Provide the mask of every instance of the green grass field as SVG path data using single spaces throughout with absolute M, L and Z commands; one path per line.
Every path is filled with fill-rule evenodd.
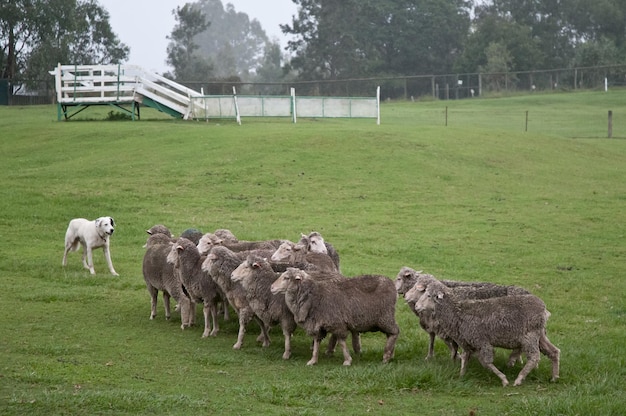
M 0 310 L 0 415 L 244 414 L 309 415 L 414 414 L 437 415 L 622 415 L 626 406 L 626 282 L 623 275 L 626 263 L 626 91 L 586 92 L 444 102 L 384 103 L 380 127 L 371 120 L 301 119 L 295 126 L 286 119 L 245 119 L 240 127 L 231 120 L 196 122 L 176 120 L 145 110 L 140 121 L 107 121 L 108 108 L 91 108 L 69 122 L 56 122 L 56 107 L 0 107 L 0 242 Z M 265 350 L 255 343 L 259 328 L 251 324 L 242 351 L 232 350 L 237 334 L 236 318 L 222 324 L 217 338 L 201 339 L 202 325 L 181 332 L 178 312 L 166 322 L 160 299 L 157 319 L 149 321 L 150 303 L 141 272 L 146 229 L 157 223 L 167 224 L 176 234 L 191 226 L 206 231 L 227 227 L 241 239 L 299 238 L 301 232 L 318 231 L 339 250 L 343 274 L 381 273 L 393 278 L 404 265 L 448 279 L 489 281 L 523 286 L 542 298 L 552 314 L 547 327 L 550 340 L 561 349 L 561 380 L 550 384 L 550 363 L 545 356 L 521 387 L 502 387 L 498 378 L 473 359 L 464 378 L 458 376 L 459 364 L 448 359 L 446 345 L 437 340 L 435 360 L 425 361 L 428 337 L 402 298 L 398 300 L 396 315 L 401 331 L 392 363 L 381 364 L 385 336 L 379 333 L 363 335 L 363 353 L 344 369 L 341 354 L 320 357 L 318 366 L 308 367 L 310 341 L 300 329 L 294 334 L 292 359 L 283 362 L 280 331 L 272 331 L 272 345 Z M 94 252 L 96 276 L 83 269 L 77 252 L 70 255 L 67 268 L 61 268 L 64 232 L 71 217 L 91 218 L 112 215 L 118 224 L 112 240 L 112 259 L 120 278 L 109 275 L 100 249 Z M 614 139 L 607 139 L 607 110 L 614 110 Z M 495 365 L 504 369 L 508 351 L 498 350 Z M 504 370 L 512 381 L 521 367 Z M 528 132 L 525 128 L 525 111 L 529 112 Z

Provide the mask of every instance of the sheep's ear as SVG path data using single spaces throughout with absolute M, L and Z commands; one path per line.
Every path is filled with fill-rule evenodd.
M 183 251 L 184 249 L 185 248 L 181 245 L 177 245 L 176 248 L 178 251 Z
M 420 284 L 416 284 L 415 287 L 416 290 L 420 291 L 424 291 L 426 289 L 424 285 Z
M 256 262 L 253 262 L 252 267 L 256 269 L 256 268 L 260 268 L 260 265 L 258 261 L 254 261 Z
M 302 276 L 300 274 L 296 274 L 294 277 L 294 280 L 302 280 Z
M 443 299 L 444 295 L 444 293 L 440 291 L 441 292 L 437 292 L 436 297 L 438 299 Z
M 146 233 L 150 235 L 152 235 L 151 231 L 150 230 L 146 230 Z
M 300 244 L 297 244 L 293 246 L 293 250 L 295 251 L 299 251 L 305 248 L 304 247 L 304 246 Z

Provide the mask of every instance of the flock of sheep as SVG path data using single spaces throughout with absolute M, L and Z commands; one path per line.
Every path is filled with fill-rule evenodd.
M 465 373 L 470 356 L 475 355 L 483 366 L 497 375 L 505 387 L 509 383 L 505 375 L 493 365 L 494 346 L 512 350 L 508 363 L 512 367 L 524 354 L 527 360 L 513 385 L 520 385 L 531 370 L 537 367 L 542 353 L 552 361 L 552 381 L 558 380 L 560 350 L 549 341 L 546 334 L 546 323 L 550 314 L 542 300 L 520 287 L 478 282 L 463 282 L 437 279 L 433 276 L 407 267 L 402 268 L 394 281 L 383 275 L 364 275 L 348 278 L 341 274 L 338 252 L 316 231 L 304 236 L 296 243 L 286 240 L 240 241 L 228 230 L 222 229 L 204 234 L 194 229 L 185 230 L 179 239 L 174 237 L 165 225 L 156 225 L 146 231 L 149 235 L 143 262 L 143 274 L 151 299 L 151 320 L 157 315 L 157 292 L 162 291 L 166 319 L 171 318 L 170 297 L 174 298 L 181 315 L 181 329 L 194 325 L 196 304 L 202 302 L 204 315 L 204 337 L 218 335 L 220 313 L 228 320 L 229 305 L 238 315 L 239 330 L 234 350 L 242 347 L 247 326 L 253 319 L 260 325 L 261 332 L 257 339 L 264 347 L 270 344 L 268 332 L 271 327 L 280 325 L 284 338 L 283 360 L 291 356 L 291 336 L 299 326 L 313 339 L 312 356 L 307 365 L 317 364 L 321 340 L 330 335 L 327 353 L 332 353 L 338 343 L 343 351 L 343 365 L 350 365 L 352 360 L 346 341 L 350 334 L 354 353 L 361 352 L 360 333 L 379 331 L 387 336 L 383 357 L 385 363 L 392 359 L 400 330 L 395 319 L 396 299 L 401 294 L 418 318 L 421 326 L 431 336 L 427 358 L 432 358 L 435 336 L 440 337 L 449 348 L 452 359 L 461 358 L 461 376 Z

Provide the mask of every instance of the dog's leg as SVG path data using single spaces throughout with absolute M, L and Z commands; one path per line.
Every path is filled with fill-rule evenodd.
M 111 274 L 115 276 L 119 276 L 119 275 L 115 270 L 112 264 L 109 247 L 109 242 L 107 241 L 103 247 L 105 258 Z
M 68 244 L 66 241 L 65 248 L 62 262 L 62 266 L 65 267 L 67 264 L 67 255 L 70 250 L 72 246 L 72 244 Z
M 89 269 L 90 273 L 95 276 L 95 272 L 93 264 L 93 258 L 92 249 L 90 246 L 86 245 L 84 246 L 83 255 L 83 263 L 85 267 L 85 268 Z M 87 261 L 85 263 L 85 256 Z

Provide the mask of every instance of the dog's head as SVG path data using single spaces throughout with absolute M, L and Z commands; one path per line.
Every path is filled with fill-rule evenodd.
M 115 229 L 115 223 L 113 218 L 111 217 L 101 217 L 95 220 L 96 228 L 97 228 L 102 232 L 107 235 L 112 235 Z

